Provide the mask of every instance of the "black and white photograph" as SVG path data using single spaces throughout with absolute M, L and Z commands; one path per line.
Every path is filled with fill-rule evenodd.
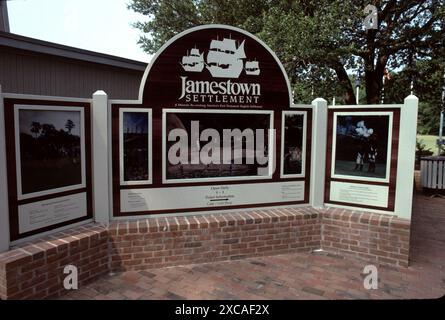
M 212 113 L 210 117 L 208 113 L 190 112 L 169 112 L 166 116 L 166 152 L 165 156 L 166 166 L 166 179 L 171 180 L 217 178 L 252 177 L 264 176 L 268 173 L 269 161 L 269 131 L 271 124 L 271 113 Z M 186 133 L 188 141 L 188 146 L 186 152 L 188 153 L 186 163 L 172 164 L 168 158 L 168 150 L 178 142 L 172 141 L 167 141 L 168 133 L 174 129 L 182 129 Z M 192 127 L 192 122 L 198 125 L 198 135 L 207 129 L 215 129 L 219 136 L 218 148 L 209 150 L 208 155 L 215 159 L 214 151 L 219 153 L 218 159 L 211 163 L 204 164 L 200 156 L 202 149 L 209 141 L 200 141 L 199 136 L 193 138 Z M 245 130 L 252 130 L 254 139 L 253 144 L 246 143 L 246 137 L 233 137 L 229 147 L 224 146 L 224 130 L 235 130 L 238 129 L 242 132 Z M 263 149 L 263 157 L 266 158 L 265 162 L 258 161 L 256 150 L 257 145 L 262 145 Z M 263 143 L 257 139 L 256 129 L 261 129 Z M 230 163 L 223 161 L 224 154 L 230 157 Z M 235 152 L 236 145 L 235 141 L 237 141 L 237 145 L 241 147 L 240 153 Z M 254 155 L 254 159 L 247 160 L 249 154 Z M 193 148 L 199 151 L 194 153 Z
M 83 131 L 81 118 L 83 113 L 79 110 L 46 108 L 19 107 L 16 111 L 18 116 L 16 121 L 18 133 L 16 137 L 20 146 L 16 145 L 19 161 L 19 193 L 25 196 L 34 193 L 80 185 L 84 182 L 82 168 L 83 164 L 82 145 Z
M 391 113 L 369 114 L 364 113 L 362 114 L 353 113 L 348 115 L 336 114 L 334 123 L 333 166 L 333 175 L 337 177 L 342 176 L 352 177 L 356 179 L 371 180 L 383 180 L 388 179 L 390 162 L 391 142 L 392 134 L 392 117 Z
M 283 175 L 302 175 L 304 167 L 304 157 L 305 149 L 304 151 L 305 137 L 305 113 L 297 111 L 296 112 L 288 111 L 283 114 L 284 117 L 283 122 L 282 162 L 282 171 Z
M 140 112 L 126 111 L 122 113 L 122 130 L 121 135 L 123 151 L 123 181 L 149 181 L 149 113 L 145 112 Z

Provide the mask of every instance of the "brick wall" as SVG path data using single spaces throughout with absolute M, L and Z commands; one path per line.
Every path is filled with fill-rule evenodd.
M 410 221 L 405 219 L 401 219 L 395 216 L 331 208 L 325 211 L 321 214 L 322 236 L 321 246 L 323 250 L 342 255 L 352 256 L 366 260 L 375 263 L 407 267 L 409 258 Z
M 185 264 L 240 259 L 248 257 L 287 253 L 293 251 L 310 251 L 320 247 L 320 227 L 319 214 L 315 209 L 281 209 L 262 211 L 261 210 L 227 214 L 145 219 L 132 222 L 114 222 L 109 229 L 111 249 L 111 269 L 116 270 L 135 270 Z
M 50 296 L 57 296 L 66 291 L 63 286 L 63 280 L 66 276 L 63 272 L 65 266 L 70 264 L 78 267 L 78 277 L 80 286 L 109 270 L 108 245 L 108 234 L 106 228 L 94 225 L 79 227 L 28 243 L 0 255 L 0 299 L 38 299 Z
M 410 221 L 391 216 L 338 209 L 317 210 L 307 207 L 248 211 L 240 213 L 231 213 L 178 217 L 163 217 L 126 221 L 114 221 L 107 227 L 90 224 L 75 228 L 24 244 L 0 255 L 0 299 L 36 299 L 59 296 L 67 291 L 63 288 L 63 270 L 66 265 L 72 264 L 78 267 L 80 286 L 109 271 L 136 270 L 194 263 L 241 259 L 250 257 L 320 249 L 344 255 L 351 255 L 372 262 L 402 266 L 408 266 L 409 232 Z

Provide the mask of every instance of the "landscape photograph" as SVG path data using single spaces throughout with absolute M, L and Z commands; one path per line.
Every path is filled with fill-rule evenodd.
M 149 114 L 145 112 L 123 112 L 123 126 L 122 130 L 123 148 L 123 175 L 124 181 L 144 181 L 149 179 L 149 148 L 148 125 Z
M 297 175 L 302 173 L 303 167 L 303 155 L 304 115 L 300 113 L 296 114 L 289 113 L 285 114 L 283 130 L 284 130 L 283 162 L 283 175 Z
M 20 108 L 18 111 L 19 135 L 20 167 L 21 179 L 20 183 L 21 189 L 23 195 L 82 184 L 82 151 L 81 133 L 83 129 L 81 126 L 81 111 L 73 111 L 51 110 L 30 109 Z
M 245 137 L 231 137 L 230 146 L 225 146 L 223 142 L 224 136 L 224 130 L 234 130 L 239 129 L 242 133 L 245 129 L 252 130 L 256 145 L 256 129 L 262 129 L 263 137 L 263 153 L 264 157 L 268 157 L 268 130 L 270 127 L 270 114 L 235 114 L 214 113 L 210 115 L 206 113 L 193 113 L 189 112 L 183 113 L 177 113 L 169 113 L 167 117 L 167 134 L 174 129 L 182 129 L 187 133 L 187 137 L 189 141 L 188 148 L 188 163 L 171 164 L 168 159 L 168 149 L 177 142 L 169 141 L 167 143 L 166 166 L 167 170 L 166 175 L 167 179 L 196 179 L 203 178 L 236 177 L 256 176 L 261 175 L 259 169 L 268 167 L 268 161 L 265 163 L 258 163 L 257 158 L 247 160 L 246 154 L 255 154 L 255 145 L 251 146 L 247 145 Z M 214 152 L 218 152 L 219 156 L 218 160 L 208 164 L 202 163 L 199 151 L 195 154 L 192 151 L 192 142 L 200 151 L 209 142 L 203 141 L 192 141 L 193 137 L 192 130 L 192 122 L 199 123 L 199 134 L 206 129 L 213 129 L 217 131 L 220 137 L 219 146 L 214 150 L 209 150 L 209 156 Z M 223 158 L 224 154 L 231 156 L 230 163 L 224 163 Z M 242 150 L 238 150 L 239 145 Z

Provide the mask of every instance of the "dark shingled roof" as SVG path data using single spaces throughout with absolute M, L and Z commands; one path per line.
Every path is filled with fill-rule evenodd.
M 143 72 L 147 67 L 147 63 L 96 52 L 58 44 L 40 40 L 6 32 L 0 31 L 0 46 L 10 47 L 57 56 L 107 65 L 141 71 Z

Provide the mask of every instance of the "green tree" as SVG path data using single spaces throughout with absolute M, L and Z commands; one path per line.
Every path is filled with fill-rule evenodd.
M 400 103 L 410 93 L 411 81 L 413 81 L 413 92 L 419 99 L 419 112 L 418 133 L 423 134 L 437 135 L 439 132 L 439 118 L 442 105 L 441 98 L 441 93 L 444 79 L 443 78 L 445 70 L 445 60 L 443 54 L 437 53 L 433 59 L 420 60 L 408 66 L 401 71 L 393 75 L 392 79 L 385 88 L 385 103 Z M 440 50 L 444 51 L 445 48 Z
M 143 49 L 147 52 L 153 54 L 166 42 L 172 37 L 178 33 L 195 26 L 205 24 L 216 23 L 232 25 L 245 29 L 255 34 L 262 30 L 262 17 L 276 1 L 260 0 L 226 1 L 221 0 L 132 0 L 129 5 L 129 8 L 148 17 L 148 21 L 140 21 L 135 23 L 134 26 L 141 30 L 144 34 L 139 41 Z
M 368 2 L 360 0 L 322 0 L 318 1 L 300 0 L 256 0 L 234 1 L 212 0 L 132 0 L 129 7 L 135 11 L 148 16 L 148 21 L 138 22 L 134 25 L 146 34 L 140 39 L 140 43 L 147 52 L 154 53 L 172 36 L 192 26 L 209 23 L 217 23 L 228 24 L 243 28 L 257 35 L 275 51 L 285 67 L 297 96 L 301 96 L 305 100 L 310 99 L 312 89 L 300 82 L 309 82 L 309 87 L 322 88 L 325 84 L 331 91 L 321 93 L 330 94 L 333 90 L 346 103 L 355 104 L 354 89 L 347 71 L 363 66 L 367 103 L 379 103 L 383 76 L 386 67 L 394 69 L 432 55 L 434 48 L 439 47 L 444 36 L 443 19 L 445 12 L 444 0 L 415 1 L 411 0 L 372 0 Z M 366 30 L 363 24 L 365 15 L 363 9 L 369 3 L 376 5 L 378 13 L 378 28 Z

